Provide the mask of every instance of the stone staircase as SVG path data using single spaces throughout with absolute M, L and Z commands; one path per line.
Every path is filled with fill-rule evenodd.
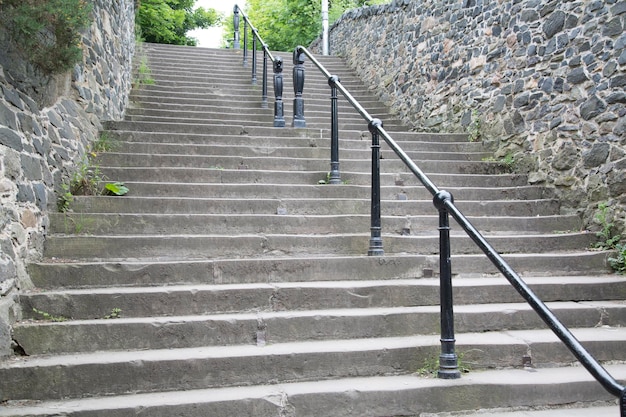
M 106 133 L 119 142 L 116 150 L 98 155 L 97 162 L 109 180 L 124 182 L 131 191 L 124 197 L 94 196 L 76 197 L 71 214 L 52 213 L 44 260 L 29 269 L 36 288 L 21 296 L 24 319 L 14 327 L 14 338 L 23 354 L 0 363 L 0 416 L 317 416 L 423 416 L 467 410 L 494 409 L 495 415 L 576 415 L 618 416 L 616 402 L 590 376 L 454 224 L 452 229 L 457 349 L 464 374 L 458 381 L 433 378 L 439 352 L 438 217 L 430 196 L 383 145 L 382 198 L 384 257 L 366 257 L 369 241 L 370 135 L 360 117 L 340 99 L 342 185 L 323 185 L 329 166 L 329 91 L 326 81 L 307 63 L 305 94 L 306 129 L 272 128 L 272 109 L 260 109 L 260 86 L 253 87 L 239 51 L 145 45 L 155 83 L 135 89 L 125 121 L 108 123 Z M 588 250 L 596 236 L 581 230 L 579 217 L 562 214 L 550 190 L 528 185 L 525 176 L 510 173 L 499 162 L 484 162 L 490 153 L 464 136 L 410 133 L 379 104 L 336 57 L 319 58 L 372 114 L 385 122 L 385 127 L 438 186 L 451 192 L 462 210 L 598 359 L 619 379 L 626 379 L 626 280 L 609 272 L 604 252 Z M 285 65 L 285 105 L 287 125 L 291 123 L 291 65 Z M 556 408 L 548 414 L 525 410 Z M 559 410 L 574 405 L 593 409 Z

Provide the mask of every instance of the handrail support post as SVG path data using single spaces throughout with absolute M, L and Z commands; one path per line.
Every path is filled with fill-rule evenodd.
M 329 178 L 329 184 L 342 184 L 339 167 L 340 166 L 339 159 L 339 144 L 338 99 L 337 82 L 341 82 L 338 76 L 331 76 L 328 81 L 331 88 L 331 168 Z
M 262 81 L 262 99 L 261 108 L 268 108 L 267 85 L 267 68 L 268 62 L 267 49 L 267 45 L 263 45 L 263 58 Z
M 243 67 L 247 67 L 248 64 L 247 59 L 248 52 L 247 47 L 247 42 L 248 36 L 247 32 L 248 23 L 246 19 L 244 19 L 243 40 Z
M 304 69 L 305 54 L 296 48 L 293 54 L 293 84 L 295 97 L 293 101 L 293 119 L 292 126 L 296 128 L 306 128 L 306 123 L 304 115 L 304 104 L 303 93 L 305 77 L 305 67 Z
M 451 194 L 444 190 L 440 190 L 434 197 L 433 201 L 435 206 L 439 211 L 440 253 L 440 297 L 441 353 L 439 357 L 439 364 L 438 377 L 442 379 L 457 379 L 461 376 L 458 366 L 458 359 L 455 348 L 452 278 L 451 261 L 449 213 L 446 207 L 447 202 L 453 202 L 453 198 Z
M 283 61 L 280 56 L 276 56 L 273 64 L 274 78 L 274 90 L 275 94 L 274 113 L 274 127 L 285 127 L 284 113 L 282 96 L 283 92 Z
M 238 5 L 235 5 L 233 9 L 233 14 L 234 12 L 233 19 L 234 34 L 233 43 L 233 48 L 236 50 L 240 49 L 240 43 L 239 24 L 240 22 L 239 9 Z
M 372 170 L 371 187 L 371 223 L 370 232 L 371 230 L 370 244 L 368 252 L 368 256 L 380 256 L 384 255 L 382 236 L 381 217 L 380 174 L 380 147 L 379 130 L 383 125 L 382 121 L 378 119 L 374 119 L 368 124 L 368 128 L 372 136 L 372 157 L 371 166 Z
M 620 411 L 621 417 L 626 417 L 626 390 L 625 388 L 622 392 L 620 400 L 619 399 L 620 405 Z
M 257 85 L 257 58 L 256 54 L 257 46 L 257 34 L 253 30 L 252 35 L 252 67 L 251 69 L 252 73 L 252 77 L 251 81 L 252 85 Z

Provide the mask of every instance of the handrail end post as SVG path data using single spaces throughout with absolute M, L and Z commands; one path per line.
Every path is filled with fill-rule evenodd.
M 305 62 L 304 54 L 299 47 L 296 47 L 293 54 L 293 79 L 294 95 L 295 97 L 293 101 L 293 119 L 292 126 L 295 128 L 306 128 L 306 121 L 304 115 L 304 105 L 303 92 L 305 79 L 305 75 L 304 60 Z
M 233 44 L 233 49 L 237 50 L 240 49 L 240 42 L 239 25 L 240 21 L 239 12 L 239 8 L 237 4 L 235 4 L 233 10 L 234 15 L 233 16 L 234 37 Z
M 284 111 L 283 104 L 282 96 L 283 92 L 283 61 L 281 57 L 277 56 L 273 62 L 274 82 L 275 103 L 274 104 L 274 118 L 273 127 L 285 127 Z
M 439 357 L 439 364 L 438 377 L 442 379 L 458 379 L 461 375 L 458 365 L 458 357 L 455 350 L 452 275 L 451 262 L 451 251 L 450 234 L 449 215 L 447 205 L 454 202 L 453 195 L 444 190 L 440 190 L 434 195 L 433 202 L 439 213 L 440 253 L 440 309 L 441 331 L 441 353 Z

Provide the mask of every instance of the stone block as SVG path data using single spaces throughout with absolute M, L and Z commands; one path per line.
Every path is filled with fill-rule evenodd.
M 600 143 L 595 143 L 589 150 L 583 151 L 582 155 L 583 161 L 585 168 L 590 168 L 597 167 L 605 163 L 609 155 L 610 149 L 610 145 L 605 142 Z
M 0 101 L 0 126 L 4 126 L 14 130 L 18 128 L 17 122 L 17 118 L 15 112 L 8 107 L 4 102 Z
M 6 146 L 15 150 L 19 152 L 23 150 L 22 138 L 13 130 L 4 127 L 0 127 L 0 144 Z
M 550 14 L 543 24 L 542 27 L 543 32 L 548 39 L 550 39 L 564 28 L 566 15 L 563 11 L 557 10 Z

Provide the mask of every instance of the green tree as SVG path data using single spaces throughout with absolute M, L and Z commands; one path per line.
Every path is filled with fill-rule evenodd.
M 186 34 L 190 31 L 197 28 L 206 28 L 219 24 L 221 17 L 214 9 L 194 8 L 196 0 L 141 0 L 136 17 L 136 21 L 144 40 L 148 42 L 193 46 L 197 45 L 197 40 Z
M 320 35 L 322 30 L 321 11 L 321 0 L 247 0 L 246 13 L 259 32 L 259 34 L 272 50 L 283 51 L 291 51 L 298 45 L 308 46 L 312 41 Z M 329 0 L 329 20 L 331 24 L 336 20 L 347 10 L 363 6 L 387 3 L 392 0 Z M 233 35 L 232 13 L 224 25 L 224 46 L 230 46 Z M 243 21 L 240 26 L 240 32 L 243 27 Z
M 5 27 L 14 44 L 12 48 L 27 59 L 38 68 L 49 74 L 64 72 L 71 68 L 83 58 L 83 52 L 81 46 L 82 36 L 81 32 L 92 20 L 92 5 L 85 0 L 0 0 L 0 26 Z

